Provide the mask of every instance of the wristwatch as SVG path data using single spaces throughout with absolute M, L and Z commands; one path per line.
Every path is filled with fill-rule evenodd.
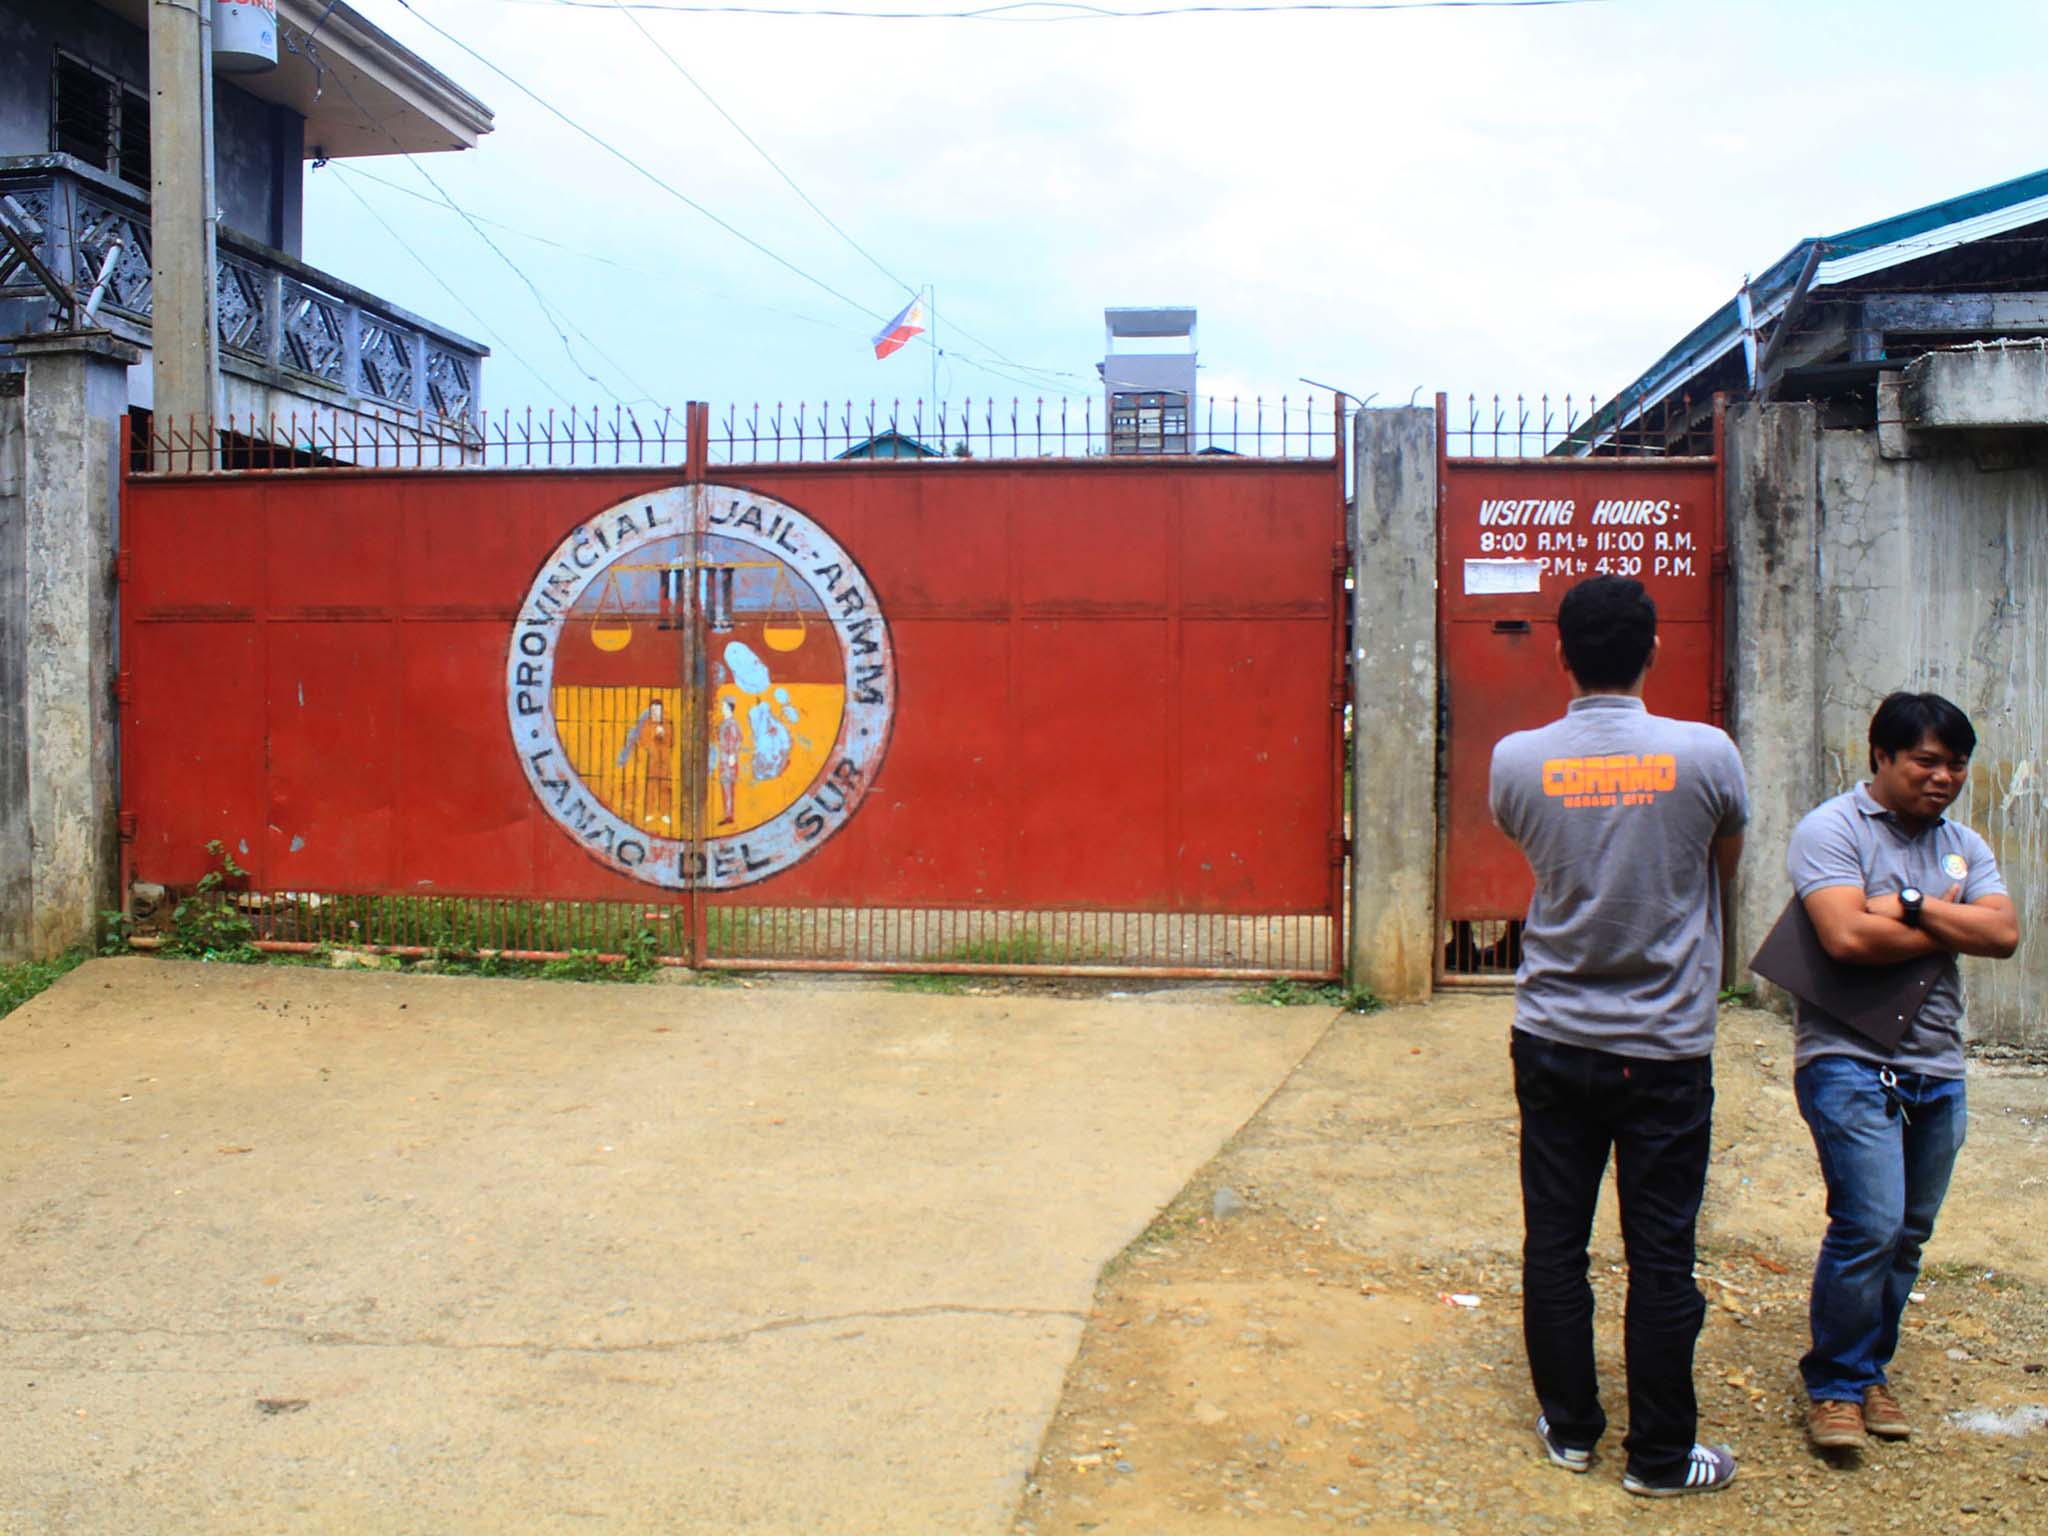
M 1909 926 L 1918 927 L 1921 923 L 1924 899 L 1923 893 L 1915 887 L 1907 886 L 1901 889 L 1899 893 L 1902 921 Z

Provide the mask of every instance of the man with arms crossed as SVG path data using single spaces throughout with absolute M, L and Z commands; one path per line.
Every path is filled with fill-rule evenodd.
M 1736 747 L 1718 728 L 1648 714 L 1641 691 L 1656 650 L 1656 609 L 1639 581 L 1601 575 L 1573 586 L 1558 607 L 1559 655 L 1574 694 L 1563 719 L 1504 738 L 1493 751 L 1490 800 L 1495 821 L 1527 856 L 1536 884 L 1523 933 L 1511 1050 L 1521 1122 L 1520 1163 L 1524 1210 L 1524 1334 L 1540 1414 L 1535 1427 L 1553 1463 L 1583 1473 L 1607 1424 L 1597 1390 L 1587 1246 L 1609 1151 L 1615 1158 L 1629 1276 L 1625 1324 L 1629 1418 L 1623 1486 L 1634 1495 L 1665 1496 L 1720 1489 L 1736 1475 L 1729 1451 L 1697 1444 L 1692 1362 L 1706 1304 L 1693 1279 L 1695 1229 L 1708 1162 L 1713 1094 L 1711 1060 L 1722 963 L 1722 889 L 1739 859 L 1748 799 Z
M 1794 1021 L 1795 1091 L 1814 1140 L 1827 1190 L 1828 1226 L 1815 1268 L 1810 1311 L 1812 1347 L 1802 1359 L 1812 1441 L 1825 1449 L 1861 1445 L 1866 1434 L 1903 1440 L 1911 1427 L 1886 1381 L 1902 1315 L 1966 1130 L 1961 988 L 1953 964 L 1937 979 L 1897 1048 L 1888 1051 L 1802 999 Z M 1984 838 L 1943 814 L 1965 784 L 1976 734 L 1964 712 L 1938 694 L 1893 693 L 1881 703 L 1869 726 L 1871 779 L 1809 812 L 1795 831 L 1788 850 L 1789 875 L 1828 955 L 1845 964 L 1885 966 L 1939 953 L 2009 957 L 2019 942 L 2016 911 Z

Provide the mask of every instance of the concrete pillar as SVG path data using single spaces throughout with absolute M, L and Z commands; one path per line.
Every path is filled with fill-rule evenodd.
M 1746 965 L 1791 894 L 1784 869 L 1785 851 L 1795 824 L 1821 797 L 1823 750 L 1821 726 L 1819 418 L 1813 405 L 1742 405 L 1730 408 L 1725 439 L 1729 575 L 1730 727 L 1745 763 L 1752 803 L 1743 870 L 1737 879 L 1729 927 L 1735 977 L 1754 980 Z
M 216 327 L 216 204 L 213 155 L 212 6 L 202 0 L 152 0 L 149 15 L 151 113 L 152 357 L 153 407 L 162 430 L 185 432 L 196 420 L 210 422 L 219 415 L 218 341 Z M 178 467 L 207 469 L 207 462 Z
M 13 352 L 26 361 L 18 496 L 0 508 L 18 507 L 18 516 L 0 532 L 0 599 L 25 620 L 4 630 L 4 645 L 19 652 L 0 661 L 0 683 L 19 688 L 19 697 L 0 697 L 0 783 L 12 773 L 24 783 L 26 859 L 8 841 L 22 837 L 21 816 L 0 804 L 0 867 L 27 868 L 27 878 L 0 882 L 0 958 L 47 958 L 93 938 L 98 913 L 114 904 L 117 866 L 114 559 L 118 510 L 120 423 L 127 409 L 127 370 L 139 360 L 138 350 L 104 332 L 36 334 L 12 339 Z M 20 607 L 5 588 L 11 570 L 9 548 L 19 549 Z M 24 767 L 7 762 L 8 742 L 19 741 Z
M 25 377 L 21 372 L 0 372 L 0 962 L 26 958 L 29 952 L 29 915 L 32 903 L 32 848 L 29 829 L 26 620 L 28 596 L 25 511 L 23 506 L 24 450 L 22 429 Z
M 1389 1002 L 1420 1001 L 1431 995 L 1439 936 L 1436 914 L 1438 661 L 1436 640 L 1437 446 L 1434 411 L 1427 408 L 1361 409 L 1356 423 L 1356 505 L 1354 510 L 1352 875 L 1349 971 L 1354 985 L 1368 987 Z

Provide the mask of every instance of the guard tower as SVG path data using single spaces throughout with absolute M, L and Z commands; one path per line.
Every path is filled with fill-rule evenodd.
M 1196 310 L 1191 307 L 1114 307 L 1105 309 L 1105 360 L 1097 366 L 1105 385 L 1110 454 L 1184 454 L 1191 451 L 1190 422 L 1195 400 L 1196 367 Z

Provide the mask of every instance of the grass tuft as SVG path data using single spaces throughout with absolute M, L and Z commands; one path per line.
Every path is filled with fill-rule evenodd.
M 898 992 L 940 995 L 957 995 L 966 991 L 967 979 L 961 976 L 949 974 L 918 973 L 893 976 L 889 982 L 890 989 Z
M 1035 965 L 1048 958 L 1046 939 L 1036 931 L 1027 930 L 1004 936 L 972 940 L 957 947 L 947 958 L 960 962 L 997 965 Z
M 52 960 L 22 962 L 0 965 L 0 1017 L 4 1017 L 46 989 L 89 957 L 89 952 L 81 947 Z
M 1280 1007 L 1303 1006 L 1336 1007 L 1352 1013 L 1367 1014 L 1377 1011 L 1384 1005 L 1369 988 L 1350 988 L 1339 982 L 1306 983 L 1287 978 L 1276 978 L 1260 986 L 1241 992 L 1237 1000 L 1244 1003 Z

